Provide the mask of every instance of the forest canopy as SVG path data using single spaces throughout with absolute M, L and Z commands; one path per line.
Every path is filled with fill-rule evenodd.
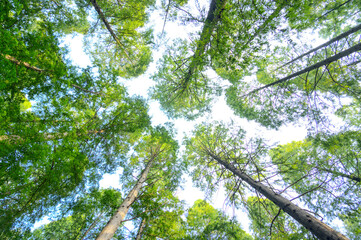
M 254 0 L 250 1 L 240 0 L 123 0 L 2 0 L 0 7 L 0 239 L 7 239 L 323 239 L 361 239 L 361 64 L 361 2 L 354 0 Z M 233 216 L 214 207 L 213 198 L 221 193 L 221 200 L 238 211 Z M 204 198 L 190 203 L 183 200 L 194 194 L 185 179 L 192 179 L 192 184 L 204 193 Z M 75 60 L 70 57 L 74 47 L 68 40 L 77 37 L 82 39 L 83 52 Z M 116 175 L 112 187 L 103 187 L 100 182 L 106 174 Z M 305 134 L 303 140 L 294 136 L 300 127 Z M 146 96 L 137 90 L 150 84 Z M 281 139 L 281 129 L 288 129 L 287 137 Z M 186 123 L 192 126 L 192 131 L 184 132 Z M 221 104 L 222 111 L 215 112 L 216 104 Z M 78 63 L 90 59 L 87 67 Z

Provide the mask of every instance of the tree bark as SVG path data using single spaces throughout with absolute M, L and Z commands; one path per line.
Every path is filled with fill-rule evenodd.
M 103 216 L 104 212 L 101 212 L 97 217 L 93 223 L 91 225 L 82 236 L 81 239 L 82 240 L 84 240 L 87 235 L 90 231 L 90 230 L 94 228 L 99 221 L 102 216 Z
M 146 167 L 138 180 L 121 205 L 116 212 L 112 217 L 107 224 L 103 229 L 96 239 L 97 240 L 110 240 L 114 235 L 116 231 L 119 227 L 122 221 L 125 217 L 130 207 L 135 200 L 142 186 L 146 179 L 155 158 L 153 155 L 151 159 L 148 163 Z
M 248 44 L 254 40 L 261 32 L 274 18 L 278 16 L 284 7 L 286 3 L 286 1 L 283 1 L 272 13 L 263 23 L 248 40 L 244 45 L 243 49 L 247 48 Z
M 126 55 L 128 59 L 132 62 L 129 55 L 124 46 L 120 41 L 114 32 L 109 23 L 106 19 L 106 18 L 101 9 L 97 3 L 96 0 L 90 0 L 90 1 L 97 12 L 100 18 L 103 22 L 105 25 L 108 31 L 119 46 L 120 47 L 121 47 L 123 51 Z
M 50 72 L 49 70 L 46 70 L 33 66 L 26 62 L 20 61 L 13 57 L 9 55 L 3 55 L 4 57 L 15 64 L 19 66 L 23 66 L 27 68 L 28 69 L 41 73 L 45 74 L 51 77 L 53 76 Z M 104 95 L 104 93 L 100 92 L 96 92 L 89 90 L 83 88 L 75 84 L 69 84 L 72 86 L 76 88 L 85 92 L 90 93 L 96 95 Z
M 0 54 L 4 56 L 3 57 L 19 66 L 23 66 L 27 68 L 28 69 L 35 71 L 39 73 L 41 73 L 45 72 L 45 70 L 37 67 L 35 67 L 26 62 L 23 62 L 18 60 L 12 56 L 8 55 Z
M 0 54 L 4 56 L 4 58 L 10 61 L 19 66 L 23 66 L 27 68 L 28 69 L 36 71 L 40 73 L 42 73 L 46 70 L 41 69 L 37 67 L 33 66 L 26 62 L 20 61 L 13 57 L 9 55 Z
M 146 220 L 143 218 L 141 223 L 138 229 L 137 235 L 135 239 L 136 240 L 141 240 L 142 234 L 144 230 L 146 224 Z
M 316 236 L 320 239 L 325 240 L 347 240 L 348 238 L 333 229 L 313 216 L 308 212 L 302 209 L 287 199 L 276 193 L 268 187 L 261 183 L 256 181 L 235 167 L 231 164 L 223 160 L 209 151 L 206 153 L 227 169 L 240 178 L 258 192 L 260 193 L 270 200 L 293 218 Z
M 323 168 L 318 169 L 332 174 L 336 176 L 339 176 L 350 179 L 351 180 L 359 183 L 361 182 L 361 178 L 354 175 L 351 175 L 347 174 L 332 170 Z
M 7 141 L 13 144 L 20 144 L 26 140 L 22 137 L 18 135 L 0 135 L 0 143 L 3 142 Z M 66 132 L 62 133 L 44 133 L 44 135 L 42 137 L 41 141 L 48 141 L 60 139 L 67 137 L 69 134 L 69 132 Z M 87 131 L 85 135 L 96 134 L 102 133 L 105 131 L 103 130 L 89 130 L 91 131 Z M 78 134 L 76 135 L 80 136 L 83 134 Z M 36 137 L 31 137 L 34 138 Z
M 243 97 L 247 96 L 254 93 L 271 86 L 279 84 L 287 81 L 302 74 L 309 72 L 322 66 L 327 65 L 344 57 L 361 50 L 361 43 L 358 43 L 352 47 L 330 57 L 326 59 L 308 67 L 302 70 L 287 76 L 281 79 L 274 82 L 261 87 L 251 91 L 248 93 L 242 96 Z
M 325 43 L 318 46 L 303 54 L 277 68 L 275 71 L 288 65 L 302 58 L 307 55 L 316 51 L 322 48 L 326 47 L 335 42 L 344 38 L 357 31 L 361 29 L 361 24 L 358 25 L 343 33 L 330 40 Z
M 184 78 L 183 85 L 185 89 L 187 85 L 196 68 L 200 61 L 199 59 L 203 54 L 205 50 L 206 45 L 209 43 L 215 24 L 220 20 L 221 16 L 222 10 L 224 7 L 227 0 L 212 0 L 209 9 L 207 17 L 205 21 L 204 26 L 201 33 L 200 38 L 198 41 L 196 50 L 193 56 L 187 72 Z

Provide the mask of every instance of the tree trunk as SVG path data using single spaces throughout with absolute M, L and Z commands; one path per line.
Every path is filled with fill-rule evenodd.
M 323 66 L 331 63 L 349 55 L 353 53 L 361 50 L 361 43 L 358 43 L 352 47 L 330 57 L 326 59 L 308 67 L 295 73 L 294 73 L 274 82 L 266 85 L 262 87 L 256 89 L 242 96 L 243 97 L 244 97 L 257 92 L 261 90 L 269 87 L 275 85 L 285 82 L 289 80 L 302 74 L 306 73 Z
M 131 63 L 132 61 L 129 55 L 124 46 L 120 41 L 114 32 L 109 23 L 106 19 L 105 15 L 104 15 L 96 1 L 97 0 L 90 0 L 90 1 L 97 12 L 101 20 L 102 20 L 106 27 L 109 32 L 113 38 L 119 46 L 120 47 L 121 47 L 123 51 L 126 55 L 129 61 L 130 59 Z
M 326 47 L 335 42 L 346 37 L 355 32 L 361 29 L 361 24 L 358 25 L 343 33 L 330 40 L 325 43 L 318 46 L 303 54 L 277 68 L 275 71 L 288 65 L 302 58 L 307 55 L 316 51 L 322 48 Z
M 287 199 L 276 193 L 268 187 L 261 183 L 256 181 L 235 167 L 231 164 L 219 158 L 219 157 L 208 151 L 206 152 L 215 160 L 251 186 L 252 188 L 260 193 L 270 200 L 293 218 L 316 236 L 320 239 L 325 240 L 347 240 L 348 238 L 333 229 L 313 216 L 308 212 L 302 209 Z
M 327 172 L 333 174 L 333 175 L 342 177 L 347 178 L 351 180 L 359 183 L 361 182 L 361 178 L 356 176 L 352 174 L 352 175 L 347 174 L 332 170 L 324 168 L 320 168 L 319 170 Z
M 26 67 L 28 69 L 35 71 L 39 73 L 45 74 L 51 77 L 53 76 L 50 72 L 49 70 L 40 69 L 40 68 L 33 66 L 26 62 L 20 61 L 15 58 L 12 56 L 8 55 L 4 55 L 2 54 L 5 58 L 17 65 Z M 104 95 L 104 93 L 100 92 L 96 92 L 89 90 L 83 88 L 75 84 L 69 84 L 72 86 L 76 88 L 85 92 L 90 93 L 96 95 Z
M 146 179 L 155 158 L 155 156 L 153 156 L 142 173 L 140 177 L 121 205 L 118 209 L 117 211 L 112 217 L 107 224 L 103 229 L 96 239 L 97 240 L 110 240 L 114 235 L 117 229 L 119 228 L 120 224 L 125 217 L 130 207 L 135 200 L 142 186 Z
M 25 142 L 26 139 L 18 135 L 0 135 L 0 143 L 6 141 L 12 144 L 20 144 L 24 142 Z M 69 132 L 66 132 L 62 133 L 44 133 L 44 135 L 42 137 L 41 141 L 48 141 L 61 139 L 67 137 L 69 134 Z M 91 131 L 87 131 L 85 135 L 97 134 L 102 133 L 105 131 L 103 130 L 89 130 Z M 77 134 L 78 136 L 82 136 L 84 134 Z M 36 137 L 30 137 L 34 139 Z
M 103 216 L 104 212 L 101 212 L 97 217 L 93 223 L 91 225 L 82 236 L 81 239 L 82 240 L 84 240 L 87 235 L 91 230 L 92 229 L 96 226 L 102 216 Z
M 287 1 L 283 1 L 272 13 L 263 23 L 248 40 L 244 45 L 243 50 L 246 48 L 247 48 L 248 44 L 254 40 L 261 32 L 273 19 L 277 17 L 285 6 L 286 2 Z
M 141 240 L 142 234 L 144 230 L 146 224 L 146 220 L 143 218 L 141 223 L 138 229 L 137 235 L 135 239 L 136 240 Z
M 13 57 L 9 55 L 5 55 L 1 54 L 2 55 L 8 60 L 19 66 L 23 66 L 27 68 L 28 69 L 36 71 L 40 73 L 43 73 L 45 70 L 39 68 L 31 65 L 29 63 L 20 61 Z
M 219 20 L 221 18 L 221 14 L 222 10 L 225 6 L 226 0 L 212 0 L 209 9 L 208 14 L 203 27 L 202 31 L 200 35 L 200 39 L 198 41 L 196 50 L 193 56 L 187 72 L 184 78 L 183 84 L 183 88 L 185 89 L 198 64 L 199 64 L 200 60 L 199 58 L 203 55 L 206 46 L 209 42 L 215 25 Z

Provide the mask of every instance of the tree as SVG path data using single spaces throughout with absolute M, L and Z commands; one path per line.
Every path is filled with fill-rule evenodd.
M 130 199 L 133 201 L 127 215 L 127 219 L 122 218 L 121 223 L 131 221 L 135 223 L 140 219 L 148 219 L 151 217 L 161 215 L 166 209 L 173 208 L 177 209 L 180 202 L 172 195 L 179 184 L 183 166 L 178 162 L 176 157 L 177 145 L 175 141 L 171 139 L 171 128 L 158 126 L 143 135 L 139 141 L 133 146 L 134 152 L 127 163 L 123 163 L 123 173 L 121 176 L 122 188 L 122 192 L 126 192 L 129 188 L 133 190 L 125 198 L 121 199 L 118 190 L 102 190 L 98 192 L 95 185 L 92 189 L 79 192 L 76 196 L 72 195 L 63 199 L 56 207 L 62 211 L 53 213 L 52 217 L 59 220 L 50 223 L 36 232 L 37 236 L 49 236 L 49 231 L 54 231 L 54 236 L 61 236 L 66 231 L 74 235 L 74 239 L 80 239 L 86 237 L 84 235 L 96 237 L 106 224 L 104 220 L 119 212 L 119 205 L 123 205 Z M 141 180 L 134 184 L 132 173 L 137 172 L 143 167 L 143 163 L 142 159 L 148 159 L 153 156 L 153 161 L 148 164 L 146 182 L 144 171 L 140 174 Z M 125 231 L 118 231 L 115 236 L 120 237 L 128 236 Z M 138 183 L 143 183 L 141 189 L 133 187 L 141 185 Z M 100 205 L 104 203 L 109 205 Z M 78 223 L 72 226 L 74 222 Z M 138 190 L 137 194 L 134 190 Z
M 274 203 L 267 199 L 258 197 L 249 197 L 247 200 L 248 215 L 251 221 L 251 228 L 257 240 L 258 239 L 315 239 L 304 227 L 300 227 L 287 215 L 277 207 Z
M 1 2 L 2 8 L 0 21 L 4 27 L 0 31 L 2 41 L 0 52 L 0 65 L 6 71 L 1 71 L 0 98 L 1 139 L 0 144 L 1 169 L 9 174 L 1 175 L 1 217 L 2 221 L 1 232 L 3 238 L 17 231 L 21 234 L 31 227 L 34 222 L 47 214 L 63 199 L 68 197 L 83 188 L 96 185 L 103 173 L 113 171 L 122 163 L 123 157 L 138 137 L 143 128 L 149 124 L 146 101 L 138 97 L 128 97 L 125 88 L 117 83 L 118 73 L 110 68 L 100 67 L 104 64 L 83 69 L 72 66 L 66 58 L 67 49 L 59 47 L 60 37 L 70 33 L 86 33 L 90 24 L 87 20 L 88 3 L 83 1 L 34 2 L 30 1 Z M 23 108 L 31 102 L 31 108 Z
M 152 41 L 152 31 L 144 27 L 148 19 L 149 11 L 154 5 L 156 1 L 150 0 L 138 1 L 128 0 L 124 2 L 111 0 L 103 1 L 98 1 L 93 0 L 89 2 L 95 10 L 98 17 L 103 24 L 99 26 L 95 21 L 93 24 L 97 32 L 104 33 L 105 29 L 107 38 L 102 33 L 100 38 L 95 37 L 93 33 L 89 33 L 92 41 L 87 41 L 87 49 L 91 56 L 94 63 L 102 67 L 106 66 L 117 72 L 118 76 L 126 78 L 136 77 L 144 73 L 151 60 L 151 56 L 150 45 Z
M 29 112 L 20 112 L 19 119 L 7 121 L 8 113 L 2 116 L 5 120 L 0 123 L 5 126 L 0 132 L 2 141 L 0 142 L 1 170 L 9 173 L 1 176 L 1 204 L 3 225 L 2 223 L 2 231 L 8 232 L 10 228 L 22 225 L 28 227 L 44 215 L 63 198 L 68 196 L 76 189 L 80 189 L 87 185 L 96 184 L 104 172 L 113 172 L 122 162 L 131 145 L 139 136 L 139 132 L 149 124 L 146 102 L 142 99 L 137 97 L 128 97 L 123 88 L 110 88 L 102 90 L 108 95 L 104 97 L 91 94 L 87 97 L 83 96 L 75 102 L 71 102 L 71 95 L 51 100 L 53 105 L 47 109 L 42 109 L 42 103 L 36 103 L 34 107 L 40 107 L 40 109 Z
M 94 73 L 97 67 L 82 69 L 72 66 L 65 57 L 66 49 L 59 47 L 59 36 L 73 32 L 84 32 L 86 28 L 86 8 L 82 8 L 85 3 L 79 0 L 70 8 L 66 2 L 44 2 L 4 1 L 5 8 L 1 13 L 2 26 L 7 26 L 0 30 L 2 38 L 0 61 L 1 66 L 6 71 L 1 71 L 0 102 L 0 127 L 0 146 L 1 170 L 9 173 L 1 176 L 1 199 L 2 218 L 1 234 L 12 235 L 13 229 L 26 230 L 37 220 L 48 213 L 62 199 L 87 186 L 95 185 L 104 172 L 112 172 L 122 161 L 121 155 L 125 155 L 143 128 L 149 124 L 149 118 L 147 114 L 147 106 L 144 100 L 138 97 L 128 97 L 124 88 L 116 82 L 118 76 L 115 72 L 105 68 L 98 75 Z M 32 100 L 31 109 L 23 107 Z
M 236 114 L 258 122 L 267 127 L 277 128 L 285 123 L 294 122 L 299 119 L 304 119 L 309 121 L 310 130 L 319 131 L 322 129 L 329 128 L 332 123 L 332 118 L 329 116 L 342 106 L 345 96 L 358 99 L 358 94 L 360 91 L 357 80 L 359 73 L 354 65 L 358 60 L 358 56 L 356 52 L 360 50 L 360 45 L 357 41 L 360 25 L 357 25 L 348 31 L 313 49 L 307 50 L 299 56 L 276 68 L 272 65 L 272 61 L 278 61 L 273 59 L 260 66 L 257 72 L 257 83 L 241 83 L 230 87 L 227 91 L 227 103 L 234 109 Z M 292 51 L 291 47 L 276 47 L 280 52 L 275 57 L 287 55 L 286 51 Z M 275 76 L 275 72 L 279 72 L 285 76 L 279 79 Z M 261 83 L 264 86 L 258 87 L 253 86 Z
M 155 159 L 160 152 L 162 150 L 158 149 L 155 149 L 155 151 L 151 153 L 151 155 L 146 167 L 142 173 L 140 177 L 134 186 L 134 187 L 129 193 L 124 201 L 117 210 L 116 212 L 102 230 L 98 236 L 97 239 L 111 239 L 119 227 L 121 222 L 124 218 L 128 211 L 131 205 L 135 200 L 142 186 L 146 179 L 152 165 Z
M 257 164 L 257 159 L 265 149 L 255 147 L 254 152 L 247 153 L 247 148 L 242 145 L 243 132 L 235 132 L 236 135 L 227 136 L 228 132 L 225 127 L 219 125 L 214 127 L 210 126 L 199 126 L 195 133 L 195 136 L 187 141 L 187 148 L 188 158 L 198 170 L 206 166 L 213 166 L 208 167 L 208 171 L 202 171 L 204 175 L 208 175 L 209 183 L 213 182 L 208 174 L 209 171 L 222 171 L 226 170 L 232 172 L 235 176 L 241 180 L 239 184 L 245 182 L 254 191 L 261 194 L 272 202 L 320 239 L 347 239 L 347 238 L 313 216 L 308 212 L 298 206 L 275 191 L 272 186 L 267 186 L 268 178 L 262 171 L 262 165 Z M 253 175 L 252 170 L 257 170 Z M 254 180 L 258 177 L 258 181 Z M 236 186 L 236 191 L 239 191 Z
M 121 201 L 121 197 L 119 191 L 112 189 L 107 189 L 97 190 L 93 189 L 90 193 L 76 200 L 71 202 L 69 206 L 64 206 L 60 214 L 61 218 L 55 221 L 53 221 L 35 230 L 31 235 L 30 239 L 84 239 L 95 238 L 101 225 L 108 216 L 109 218 Z
M 249 240 L 254 239 L 249 235 L 241 228 L 239 223 L 234 219 L 230 219 L 222 212 L 213 208 L 210 204 L 203 200 L 196 200 L 193 205 L 187 212 L 187 220 L 183 225 L 186 232 L 186 236 L 176 239 L 238 239 Z
M 319 214 L 324 214 L 332 218 L 352 212 L 357 211 L 359 204 L 360 195 L 359 186 L 361 182 L 358 159 L 360 154 L 360 131 L 347 131 L 328 136 L 320 135 L 313 138 L 309 138 L 303 141 L 294 142 L 280 146 L 270 151 L 273 163 L 277 166 L 285 182 L 290 185 L 297 193 L 302 194 L 302 198 L 309 208 Z
M 206 51 L 206 47 L 209 43 L 213 31 L 221 17 L 222 11 L 226 2 L 225 0 L 212 0 L 209 7 L 208 14 L 204 21 L 204 26 L 200 34 L 200 38 L 197 42 L 193 55 L 189 56 L 187 46 L 183 43 L 178 47 L 169 51 L 167 55 L 163 57 L 161 65 L 162 67 L 159 71 L 153 78 L 159 83 L 155 88 L 153 94 L 153 98 L 160 100 L 162 107 L 170 116 L 174 117 L 185 116 L 191 119 L 198 116 L 207 109 L 210 100 L 206 100 L 212 92 L 208 85 L 208 78 L 202 73 L 206 61 L 204 57 Z M 178 79 L 173 80 L 175 71 Z M 176 56 L 176 60 L 171 56 Z M 183 111 L 184 107 L 186 107 L 186 111 Z
M 172 139 L 171 132 L 168 132 L 166 128 L 161 128 L 159 127 L 153 130 L 149 136 L 145 136 L 143 140 L 136 148 L 137 152 L 136 159 L 131 161 L 140 161 L 140 159 L 145 159 L 142 161 L 146 161 L 146 166 L 140 175 L 140 176 L 125 199 L 116 212 L 103 229 L 98 236 L 97 239 L 111 239 L 117 229 L 127 213 L 129 209 L 136 199 L 143 185 L 146 180 L 151 169 L 153 165 L 155 165 L 162 168 L 172 163 L 172 159 L 176 159 L 176 153 L 178 146 L 176 142 Z

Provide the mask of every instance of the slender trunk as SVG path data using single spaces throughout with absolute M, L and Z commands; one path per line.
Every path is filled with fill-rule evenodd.
M 313 216 L 308 212 L 302 209 L 287 199 L 276 193 L 268 187 L 261 183 L 256 181 L 235 167 L 231 164 L 223 160 L 217 156 L 212 153 L 208 151 L 208 154 L 215 160 L 252 187 L 252 188 L 260 193 L 270 200 L 285 212 L 289 214 L 293 218 L 316 236 L 320 239 L 325 240 L 347 240 L 348 238 L 333 229 Z
M 248 40 L 244 45 L 243 49 L 247 48 L 248 44 L 256 38 L 260 33 L 272 20 L 278 16 L 284 7 L 286 2 L 287 1 L 285 1 L 281 3 L 272 13 L 263 23 Z
M 46 70 L 41 69 L 37 67 L 33 66 L 26 62 L 20 61 L 13 57 L 9 55 L 0 54 L 2 55 L 8 60 L 19 66 L 23 66 L 27 68 L 28 69 L 36 71 L 40 73 L 42 73 Z
M 85 92 L 90 93 L 96 95 L 103 95 L 103 93 L 101 92 L 96 92 L 89 90 L 83 88 L 77 85 L 73 84 L 70 85 L 76 88 Z
M 26 62 L 20 61 L 13 57 L 9 55 L 3 55 L 5 58 L 9 60 L 15 64 L 19 66 L 23 66 L 27 68 L 28 69 L 41 73 L 45 74 L 51 77 L 53 76 L 50 72 L 50 70 L 46 70 L 33 66 Z M 75 84 L 72 84 L 70 85 L 82 91 L 96 95 L 103 95 L 103 93 L 101 92 L 96 92 L 89 90 L 83 88 Z
M 91 225 L 86 231 L 83 235 L 81 239 L 82 240 L 84 240 L 87 235 L 90 231 L 90 230 L 94 228 L 99 221 L 102 216 L 103 216 L 104 212 L 101 212 L 97 217 L 93 223 Z
M 146 220 L 143 218 L 141 223 L 138 229 L 137 235 L 135 239 L 136 240 L 140 240 L 142 236 L 142 234 L 144 230 L 146 224 Z
M 343 51 L 315 64 L 295 73 L 294 73 L 274 82 L 266 85 L 262 87 L 256 89 L 242 96 L 243 97 L 244 97 L 257 92 L 261 90 L 278 84 L 283 83 L 293 78 L 316 69 L 322 66 L 327 65 L 353 53 L 361 50 L 361 43 L 359 43 L 348 49 Z
M 336 171 L 324 168 L 320 168 L 319 170 L 327 172 L 332 174 L 336 176 L 340 176 L 346 178 L 347 178 L 353 181 L 361 183 L 359 182 L 361 182 L 361 178 L 359 177 L 353 176 L 355 175 L 350 175 Z
M 326 16 L 330 13 L 338 9 L 344 5 L 352 1 L 353 0 L 347 0 L 347 1 L 339 5 L 328 11 L 321 16 L 316 19 L 317 20 Z
M 196 50 L 192 58 L 190 65 L 186 74 L 184 78 L 184 87 L 185 89 L 187 85 L 196 68 L 200 61 L 200 59 L 199 59 L 204 53 L 206 45 L 209 43 L 214 27 L 221 17 L 222 10 L 225 6 L 226 0 L 212 0 L 209 9 L 207 17 L 205 21 L 204 26 L 200 35 L 200 39 L 198 41 Z
M 14 144 L 20 144 L 26 141 L 25 140 L 23 137 L 22 137 L 18 135 L 0 135 L 0 143 L 3 142 L 8 142 Z M 67 137 L 69 134 L 69 132 L 66 132 L 62 133 L 44 133 L 44 134 L 41 139 L 41 141 L 48 141 L 61 139 Z M 95 134 L 103 133 L 105 131 L 103 130 L 91 130 L 89 131 L 88 131 L 84 134 L 76 134 L 79 136 Z M 31 137 L 31 139 L 35 139 L 37 137 Z
M 116 231 L 119 227 L 122 221 L 125 217 L 130 207 L 135 200 L 142 186 L 146 179 L 155 158 L 155 156 L 153 156 L 142 173 L 140 177 L 121 205 L 116 212 L 112 217 L 107 224 L 103 229 L 96 239 L 99 240 L 110 240 L 114 235 Z
M 108 31 L 119 46 L 120 47 L 121 47 L 123 51 L 126 55 L 128 59 L 132 62 L 132 61 L 128 53 L 125 48 L 125 47 L 120 41 L 114 32 L 109 23 L 106 19 L 106 18 L 101 9 L 97 3 L 96 0 L 90 0 L 90 1 L 97 12 L 101 20 L 102 20 L 106 27 Z
M 15 123 L 44 123 L 48 122 L 53 123 L 68 122 L 70 122 L 70 120 L 55 120 L 39 119 L 35 119 L 31 120 L 26 120 L 12 121 Z
M 315 52 L 320 49 L 328 46 L 333 43 L 350 35 L 351 34 L 356 32 L 361 29 L 361 24 L 358 25 L 343 33 L 330 40 L 325 43 L 318 46 L 303 54 L 277 68 L 275 71 L 284 67 L 298 60 L 311 53 Z

